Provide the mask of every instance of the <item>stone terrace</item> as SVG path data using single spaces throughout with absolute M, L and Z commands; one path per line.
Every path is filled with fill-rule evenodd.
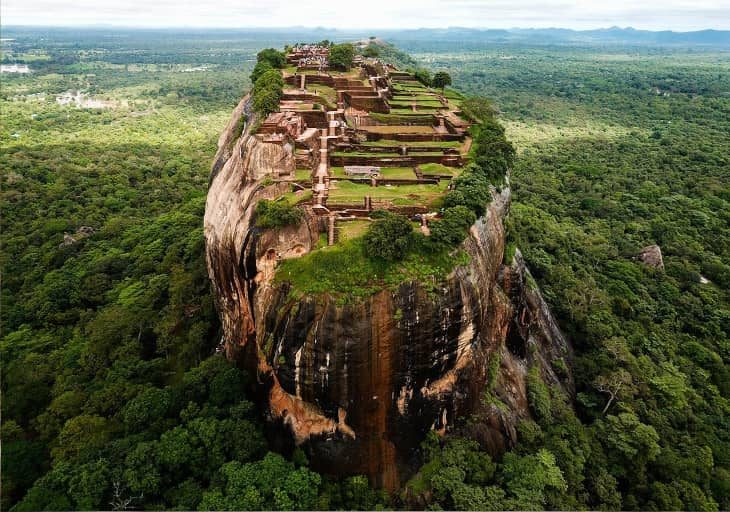
M 293 193 L 280 198 L 297 204 L 319 219 L 320 230 L 327 235 L 327 244 L 335 244 L 354 219 L 364 222 L 370 221 L 370 212 L 382 208 L 407 215 L 420 224 L 423 232 L 428 233 L 428 221 L 439 217 L 440 204 L 452 178 L 459 175 L 466 162 L 471 142 L 468 133 L 469 124 L 459 113 L 460 96 L 452 91 L 442 94 L 419 83 L 414 76 L 376 59 L 357 58 L 352 69 L 346 72 L 331 71 L 328 64 L 329 49 L 318 45 L 297 45 L 287 55 L 288 68 L 282 72 L 286 86 L 279 111 L 271 114 L 263 121 L 255 135 L 262 142 L 293 147 L 295 168 L 279 168 L 271 177 L 278 181 L 291 181 Z

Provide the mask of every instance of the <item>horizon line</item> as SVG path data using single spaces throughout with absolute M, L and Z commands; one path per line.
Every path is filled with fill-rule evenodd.
M 172 30 L 176 29 L 195 30 L 285 30 L 298 29 L 302 30 L 343 32 L 348 31 L 390 31 L 447 30 L 500 31 L 529 30 L 565 30 L 575 32 L 589 32 L 603 30 L 622 30 L 654 33 L 669 32 L 683 34 L 702 32 L 730 32 L 730 27 L 726 29 L 708 28 L 685 30 L 669 29 L 645 29 L 628 26 L 613 25 L 609 26 L 599 26 L 592 28 L 573 28 L 557 26 L 515 26 L 507 28 L 502 28 L 483 26 L 461 26 L 457 25 L 434 27 L 423 26 L 419 27 L 339 27 L 296 25 L 268 26 L 237 26 L 215 25 L 206 26 L 196 25 L 137 25 L 106 23 L 94 23 L 64 24 L 58 25 L 15 23 L 5 24 L 0 22 L 0 27 L 6 29 L 15 28 L 80 29 L 107 28 L 145 30 Z

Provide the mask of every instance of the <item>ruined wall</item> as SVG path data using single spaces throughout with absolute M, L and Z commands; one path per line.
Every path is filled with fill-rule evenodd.
M 363 111 L 382 113 L 389 113 L 389 108 L 383 97 L 373 96 L 351 96 L 345 93 L 344 95 L 346 99 L 346 104 L 350 107 Z

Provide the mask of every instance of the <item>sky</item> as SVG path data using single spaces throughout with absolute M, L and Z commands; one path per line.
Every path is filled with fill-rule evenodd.
M 639 29 L 689 31 L 709 28 L 730 30 L 730 0 L 434 0 L 273 0 L 217 0 L 213 2 L 190 0 L 0 0 L 0 24 L 5 25 L 51 25 L 55 26 L 108 25 L 151 27 L 282 27 L 299 26 L 349 29 L 380 28 L 463 27 L 486 28 L 533 28 L 555 27 L 579 29 L 603 28 L 612 26 L 631 27 Z

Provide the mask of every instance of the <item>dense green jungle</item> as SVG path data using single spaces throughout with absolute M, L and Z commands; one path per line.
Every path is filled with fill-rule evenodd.
M 363 509 L 386 508 L 477 509 L 730 510 L 730 124 L 730 51 L 727 47 L 568 42 L 533 40 L 461 43 L 388 34 L 387 39 L 431 71 L 448 70 L 458 91 L 491 98 L 519 154 L 510 178 L 514 198 L 508 226 L 510 248 L 519 248 L 576 353 L 572 364 L 578 392 L 572 401 L 534 378 L 527 391 L 535 420 L 521 423 L 517 447 L 494 461 L 475 441 L 455 434 L 423 442 L 421 470 L 400 492 L 390 496 L 369 486 L 366 477 L 333 478 L 312 471 L 302 450 L 283 455 L 270 451 L 261 417 L 245 392 L 250 377 L 217 352 L 220 331 L 205 265 L 202 221 L 211 162 L 231 111 L 249 87 L 249 76 L 259 50 L 319 36 L 284 32 L 80 30 L 3 28 L 2 64 L 26 63 L 33 72 L 1 74 L 0 167 L 2 171 L 2 509 L 12 511 L 87 509 Z M 658 271 L 636 260 L 642 246 L 659 244 L 666 268 Z

